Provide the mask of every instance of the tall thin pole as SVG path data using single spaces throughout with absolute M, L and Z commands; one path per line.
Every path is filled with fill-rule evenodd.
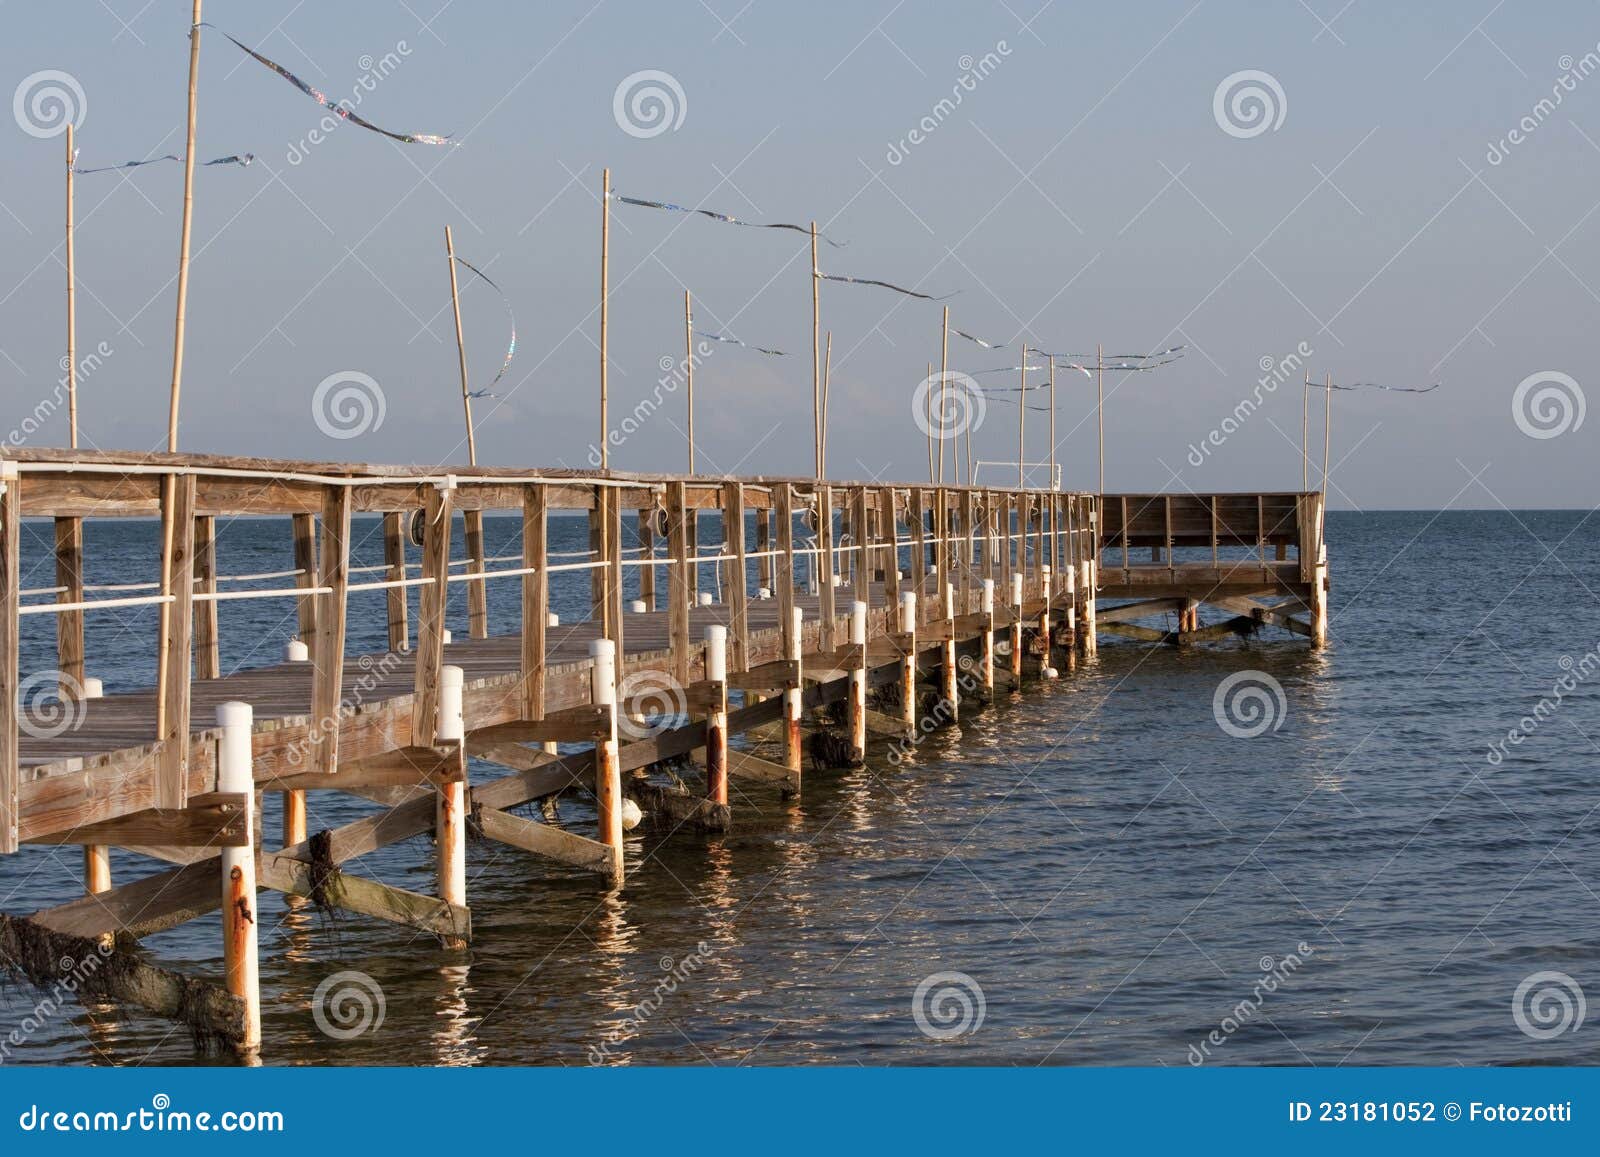
M 1322 493 L 1325 504 L 1328 485 L 1329 469 L 1329 451 L 1331 436 L 1331 401 L 1332 392 L 1331 373 L 1326 376 L 1325 391 L 1324 436 L 1323 470 L 1322 475 Z
M 694 429 L 694 367 L 692 321 L 692 294 L 687 288 L 684 295 L 685 317 L 685 366 L 687 402 L 688 472 L 693 475 L 696 469 L 696 455 Z
M 78 445 L 78 436 L 76 352 L 74 211 L 74 173 L 75 161 L 74 128 L 70 117 L 66 123 L 66 211 L 65 234 L 66 288 L 66 349 L 70 447 L 76 449 Z
M 927 450 L 930 486 L 936 481 L 934 470 L 934 450 L 933 393 L 931 388 L 925 392 L 924 405 L 924 414 L 927 433 Z M 928 362 L 926 371 L 925 382 L 930 382 L 932 378 L 932 363 Z
M 168 452 L 177 451 L 182 370 L 183 366 L 186 305 L 187 298 L 193 201 L 198 73 L 201 41 L 200 32 L 202 0 L 193 0 L 187 112 L 187 142 L 184 160 L 184 193 L 177 288 L 173 364 L 170 391 L 168 439 Z
M 1307 491 L 1309 487 L 1308 426 L 1309 404 L 1309 369 L 1304 374 L 1302 414 L 1302 491 Z
M 1103 405 L 1104 398 L 1103 383 L 1103 344 L 1097 344 L 1096 380 L 1097 388 L 1097 427 L 1099 470 L 1099 479 L 1098 492 L 1102 499 L 1104 495 L 1104 438 Z
M 599 425 L 600 429 L 601 469 L 606 470 L 609 466 L 608 423 L 608 360 L 609 264 L 609 222 L 610 178 L 609 167 L 603 170 L 600 290 L 600 323 Z
M 942 429 L 948 414 L 948 351 L 949 307 L 943 307 L 941 334 L 941 374 L 939 396 L 939 416 Z M 938 448 L 938 467 L 937 482 L 942 484 L 944 480 L 944 439 L 940 438 Z M 952 475 L 955 476 L 955 463 L 952 462 Z
M 1050 443 L 1050 488 L 1059 489 L 1056 472 L 1056 397 L 1055 364 L 1052 356 L 1049 362 L 1049 384 L 1050 406 L 1049 431 Z
M 822 475 L 821 446 L 821 394 L 819 352 L 820 326 L 820 272 L 818 261 L 817 225 L 814 219 L 810 224 L 810 234 L 812 287 L 812 341 L 813 385 L 814 451 L 814 465 L 815 477 L 820 479 Z
M 826 477 L 826 461 L 827 439 L 829 427 L 829 389 L 831 377 L 831 330 L 826 332 L 822 388 L 820 458 L 820 472 L 822 477 Z
M 468 371 L 459 298 L 458 283 L 451 227 L 446 225 L 445 234 L 450 285 L 454 316 L 461 390 L 466 428 L 469 465 L 476 465 L 475 435 L 470 394 L 468 386 Z
M 1028 347 L 1023 344 L 1021 362 L 1021 389 L 1019 393 L 1019 419 L 1018 486 L 1019 490 L 1025 487 L 1024 449 L 1025 445 L 1025 415 L 1027 407 L 1027 369 Z

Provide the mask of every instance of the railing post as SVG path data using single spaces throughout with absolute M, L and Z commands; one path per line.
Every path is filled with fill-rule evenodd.
M 725 553 L 730 554 L 727 596 L 731 625 L 731 668 L 736 671 L 747 671 L 749 654 L 747 554 L 745 536 L 745 512 L 743 483 L 731 482 L 724 487 L 723 508 L 727 547 Z
M 872 581 L 871 550 L 872 536 L 868 526 L 867 505 L 867 488 L 863 486 L 856 488 L 851 498 L 852 514 L 851 519 L 854 531 L 855 562 L 853 592 L 855 600 L 869 601 Z
M 668 551 L 670 558 L 668 577 L 668 607 L 669 645 L 674 677 L 680 686 L 687 686 L 690 680 L 690 608 L 694 595 L 692 544 L 688 537 L 692 522 L 687 511 L 686 484 L 680 480 L 668 484 Z
M 485 569 L 486 552 L 484 539 L 483 514 L 481 509 L 464 510 L 465 542 L 469 563 L 467 569 L 470 574 L 482 574 Z M 466 583 L 468 588 L 467 595 L 470 637 L 477 639 L 488 638 L 487 593 L 485 580 Z
M 803 701 L 803 609 L 792 605 L 782 619 L 787 625 L 785 641 L 785 657 L 794 664 L 792 683 L 783 691 L 784 709 L 784 745 L 786 766 L 790 768 L 797 794 L 803 765 L 803 743 L 801 729 Z
M 1058 674 L 1053 664 L 1053 652 L 1051 614 L 1053 569 L 1050 563 L 1041 563 L 1040 567 L 1042 603 L 1039 626 L 1043 649 L 1041 664 L 1041 673 L 1046 680 L 1056 678 Z
M 436 792 L 435 830 L 439 898 L 450 904 L 466 907 L 467 784 L 460 779 L 438 785 Z M 437 724 L 431 739 L 434 746 L 463 745 L 465 737 L 464 716 L 464 671 L 459 665 L 442 666 L 438 687 Z M 459 937 L 445 937 L 446 948 L 464 948 L 467 942 Z
M 18 851 L 20 770 L 19 668 L 20 654 L 20 531 L 21 513 L 19 472 L 14 462 L 0 460 L 0 855 Z
M 591 699 L 594 705 L 607 709 L 601 736 L 595 746 L 595 790 L 599 840 L 611 851 L 612 859 L 607 878 L 614 888 L 623 882 L 623 800 L 618 746 L 616 654 L 614 643 L 608 639 L 595 639 L 588 645 L 591 664 Z
M 258 945 L 259 927 L 256 885 L 256 832 L 259 822 L 255 807 L 256 795 L 253 772 L 252 739 L 253 711 L 249 704 L 231 700 L 216 707 L 216 722 L 221 732 L 216 747 L 217 791 L 243 796 L 246 839 L 244 846 L 222 847 L 220 859 L 224 945 L 225 984 L 227 991 L 245 1002 L 245 1030 L 235 1047 L 246 1056 L 258 1052 L 261 1041 L 261 1013 Z
M 201 680 L 220 678 L 220 658 L 218 628 L 218 604 L 213 598 L 195 604 L 195 677 Z M 194 519 L 194 562 L 199 591 L 213 596 L 217 590 L 217 576 L 215 556 L 215 517 L 202 514 Z
M 384 554 L 386 570 L 383 577 L 390 582 L 403 582 L 407 576 L 403 517 L 399 512 L 390 512 L 383 515 Z M 398 654 L 409 649 L 408 597 L 407 588 L 396 586 L 386 590 L 387 630 L 388 651 Z
M 299 572 L 295 577 L 296 586 L 307 589 L 319 586 L 316 546 L 315 515 L 308 513 L 292 514 L 293 554 L 294 568 Z M 317 633 L 317 596 L 308 594 L 297 597 L 298 625 L 298 640 L 309 648 Z
M 768 552 L 772 550 L 770 526 L 772 512 L 769 507 L 761 507 L 756 512 L 756 544 L 758 556 L 757 577 L 758 587 L 771 591 L 773 580 L 773 561 Z
M 881 546 L 880 551 L 883 561 L 883 585 L 886 604 L 890 607 L 898 607 L 900 602 L 901 578 L 895 495 L 895 490 L 891 487 L 879 490 L 878 497 L 880 505 L 878 526 Z
M 955 637 L 955 603 L 954 584 L 946 582 L 942 589 L 944 639 L 942 645 L 941 679 L 942 683 L 941 692 L 950 721 L 955 721 L 959 716 L 960 700 L 958 678 L 957 645 Z
M 918 597 L 919 615 L 920 619 L 921 598 L 927 591 L 925 538 L 926 534 L 923 513 L 923 490 L 918 487 L 911 487 L 908 492 L 907 525 L 911 540 L 910 547 L 911 588 Z
M 338 767 L 338 749 L 343 711 L 341 699 L 345 640 L 351 516 L 351 487 L 336 485 L 325 488 L 323 499 L 320 580 L 329 591 L 319 597 L 318 627 L 313 654 L 314 659 L 312 772 L 331 776 Z
M 778 556 L 775 560 L 773 581 L 778 604 L 780 632 L 784 658 L 794 664 L 793 681 L 784 690 L 784 758 L 798 788 L 803 760 L 803 747 L 800 728 L 803 687 L 800 675 L 800 665 L 803 653 L 803 612 L 796 604 L 794 539 L 793 530 L 793 491 L 788 483 L 779 483 L 773 488 Z
M 1089 558 L 1081 562 L 1081 581 L 1083 589 L 1083 653 L 1085 657 L 1091 657 L 1097 654 L 1096 614 L 1096 596 L 1098 569 L 1097 559 Z
M 193 529 L 196 483 L 191 473 L 166 476 L 169 498 L 163 535 L 168 543 L 165 590 L 173 600 L 163 605 L 165 611 L 162 660 L 164 679 L 158 680 L 159 745 L 155 805 L 162 808 L 182 808 L 186 805 L 190 747 L 192 630 L 194 582 Z
M 710 624 L 704 630 L 704 670 L 709 693 L 706 708 L 706 744 L 707 800 L 722 806 L 728 805 L 728 730 L 727 707 L 728 631 L 722 624 Z
M 1012 623 L 1010 633 L 1010 664 L 1012 677 L 1020 686 L 1023 670 L 1023 619 L 1024 597 L 1024 574 L 1019 570 L 1012 573 L 1011 601 L 1012 605 Z
M 830 652 L 836 648 L 835 600 L 833 543 L 832 488 L 821 484 L 815 491 L 818 523 L 817 534 L 818 553 L 817 557 L 819 581 L 820 650 Z
M 899 630 L 906 640 L 901 676 L 902 682 L 902 718 L 908 738 L 915 735 L 918 721 L 917 687 L 918 665 L 918 649 L 916 639 L 917 597 L 912 591 L 901 592 L 898 600 Z
M 428 492 L 425 500 L 423 542 L 421 554 L 421 577 L 429 581 L 419 587 L 418 620 L 412 728 L 414 744 L 424 745 L 437 733 L 439 692 L 444 650 L 443 637 L 447 591 L 448 560 L 452 533 L 454 476 L 449 476 Z
M 994 671 L 995 647 L 995 583 L 993 578 L 983 578 L 982 583 L 980 611 L 985 618 L 985 625 L 981 637 L 981 679 L 985 694 L 989 699 L 993 699 L 995 683 Z
M 523 487 L 523 569 L 533 571 L 522 576 L 521 597 L 521 647 L 520 672 L 522 691 L 521 717 L 525 720 L 544 719 L 546 690 L 545 667 L 549 602 L 548 546 L 548 494 L 543 484 L 531 483 Z
M 647 612 L 656 611 L 656 574 L 653 562 L 655 554 L 655 506 L 648 504 L 638 510 L 638 531 L 641 565 L 639 569 L 639 596 Z
M 853 761 L 864 761 L 867 729 L 866 724 L 867 624 L 869 606 L 866 601 L 859 599 L 852 602 L 850 621 L 850 645 L 854 653 L 848 673 L 848 688 L 847 715 Z

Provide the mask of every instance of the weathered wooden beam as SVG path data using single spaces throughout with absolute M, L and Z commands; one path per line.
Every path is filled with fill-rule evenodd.
M 785 689 L 799 685 L 800 662 L 791 660 L 775 660 L 741 672 L 730 672 L 727 683 L 730 690 L 769 691 Z
M 261 886 L 317 900 L 340 909 L 433 933 L 451 940 L 469 941 L 471 933 L 470 912 L 465 906 L 387 885 L 362 877 L 341 872 L 317 873 L 312 864 L 281 853 L 264 852 L 259 859 L 258 882 Z
M 151 875 L 98 894 L 82 897 L 66 904 L 34 913 L 31 920 L 52 932 L 92 939 L 111 934 L 126 934 L 138 939 L 179 925 L 221 907 L 218 855 L 212 855 L 188 865 Z
M 558 862 L 609 877 L 613 868 L 613 852 L 603 843 L 577 835 L 552 825 L 527 819 L 494 808 L 481 808 L 476 814 L 478 826 L 485 837 Z
M 225 793 L 213 793 L 202 796 L 191 796 L 184 809 L 153 808 L 117 818 L 28 839 L 27 843 L 47 845 L 152 845 L 207 848 L 242 847 L 248 843 L 249 834 L 245 820 L 245 796 Z
M 1313 637 L 1312 625 L 1292 617 L 1281 608 L 1271 607 L 1246 597 L 1216 596 L 1206 601 L 1232 613 L 1276 626 L 1306 637 Z
M 1099 623 L 1099 629 L 1107 633 L 1143 641 L 1162 642 L 1167 640 L 1169 633 L 1165 631 L 1149 628 L 1125 622 Z
M 341 762 L 332 775 L 310 772 L 275 777 L 257 781 L 263 790 L 351 789 L 361 787 L 407 786 L 425 784 L 437 785 L 460 781 L 463 774 L 457 750 L 431 747 L 407 746 L 390 751 Z
M 1102 626 L 1114 623 L 1122 623 L 1156 615 L 1183 612 L 1186 601 L 1182 598 L 1154 598 L 1114 607 L 1099 607 L 1097 614 L 1097 622 Z

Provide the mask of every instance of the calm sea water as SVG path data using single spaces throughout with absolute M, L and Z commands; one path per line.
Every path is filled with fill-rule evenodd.
M 455 954 L 404 930 L 261 899 L 265 1053 L 268 1063 L 631 1064 L 1451 1064 L 1600 1063 L 1600 1022 L 1559 1032 L 1600 990 L 1600 670 L 1591 671 L 1600 637 L 1600 523 L 1575 512 L 1330 514 L 1332 645 L 1321 654 L 1278 634 L 1181 650 L 1105 641 L 1097 661 L 934 734 L 900 767 L 877 754 L 866 771 L 812 774 L 786 822 L 760 834 L 629 841 L 627 887 L 617 895 L 509 849 L 476 843 L 469 850 L 475 942 Z M 185 1032 L 145 1016 L 70 1005 L 24 1036 L 6 1063 L 193 1063 Z M 24 913 L 75 894 L 76 852 L 33 849 L 0 862 L 0 908 Z M 270 662 L 293 627 L 291 608 L 271 602 L 223 604 L 224 666 Z M 150 652 L 150 615 L 135 611 L 90 638 L 91 668 L 113 689 L 137 679 Z M 149 578 L 148 524 L 90 528 L 91 582 Z M 225 572 L 287 566 L 284 524 L 238 522 L 223 531 Z M 220 925 L 212 917 L 150 939 L 156 959 L 216 976 Z M 1246 671 L 1235 687 L 1265 687 L 1272 721 L 1255 737 L 1230 735 L 1213 710 L 1219 684 Z M 430 845 L 418 838 L 348 866 L 402 887 L 431 891 Z M 319 1028 L 314 1008 L 358 1015 L 363 990 L 373 1011 L 365 1032 L 340 1040 Z M 351 649 L 381 649 L 378 596 L 358 596 Z M 32 1026 L 33 990 L 11 987 L 0 998 L 0 1034 Z M 54 665 L 44 619 L 29 620 L 25 670 Z M 362 808 L 313 795 L 313 827 L 348 821 Z M 504 552 L 515 523 L 490 519 L 491 551 Z M 1520 726 L 1526 737 L 1491 764 L 1490 744 Z M 154 866 L 128 855 L 114 865 L 122 881 Z M 584 832 L 593 815 L 573 801 L 562 816 Z M 502 614 L 514 615 L 514 584 L 498 584 Z M 24 528 L 37 559 L 47 526 Z M 577 547 L 578 526 L 560 524 L 558 541 Z M 368 536 L 357 554 L 376 562 L 382 549 Z M 47 585 L 46 567 L 23 585 Z

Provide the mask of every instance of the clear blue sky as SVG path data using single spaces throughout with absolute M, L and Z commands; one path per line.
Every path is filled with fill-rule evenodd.
M 465 461 L 442 231 L 507 289 L 518 319 L 518 356 L 496 402 L 478 402 L 483 462 L 583 465 L 596 428 L 599 172 L 608 164 L 620 193 L 711 207 L 759 220 L 820 221 L 849 247 L 823 250 L 824 269 L 950 293 L 954 324 L 1012 348 L 994 353 L 957 342 L 951 364 L 966 370 L 1013 364 L 1020 340 L 1062 350 L 1190 345 L 1188 358 L 1160 373 L 1108 381 L 1107 487 L 1210 490 L 1298 485 L 1299 387 L 1282 387 L 1195 467 L 1190 452 L 1253 390 L 1262 362 L 1308 344 L 1313 375 L 1443 388 L 1423 397 L 1372 392 L 1335 396 L 1336 506 L 1593 506 L 1600 414 L 1555 438 L 1530 438 L 1512 418 L 1513 392 L 1528 375 L 1560 371 L 1594 393 L 1592 336 L 1600 305 L 1600 75 L 1573 79 L 1556 107 L 1536 109 L 1600 42 L 1595 4 L 1305 3 L 753 3 L 207 2 L 205 17 L 336 97 L 356 94 L 367 58 L 399 62 L 362 96 L 361 113 L 388 129 L 458 134 L 459 149 L 399 144 L 347 124 L 307 149 L 323 110 L 212 32 L 203 41 L 198 156 L 255 152 L 257 165 L 199 170 L 182 443 L 186 449 L 384 462 Z M 681 287 L 694 290 L 704 324 L 792 355 L 788 359 L 719 346 L 697 374 L 698 430 L 705 469 L 810 472 L 810 286 L 802 237 L 617 206 L 612 237 L 613 418 L 655 389 L 660 359 L 681 350 Z M 80 353 L 111 348 L 81 386 L 85 443 L 146 450 L 164 442 L 182 167 L 168 164 L 79 178 Z M 182 150 L 189 0 L 5 4 L 4 91 L 43 69 L 69 72 L 84 95 L 82 166 Z M 823 285 L 824 326 L 836 335 L 830 471 L 840 477 L 919 478 L 927 468 L 909 400 L 938 344 L 939 307 L 862 286 Z M 50 391 L 63 351 L 62 140 L 8 123 L 0 191 L 0 371 L 10 426 Z M 317 383 L 340 370 L 369 374 L 385 395 L 383 425 L 348 441 L 328 438 L 310 418 Z M 618 83 L 642 69 L 670 73 L 683 92 L 681 125 L 651 137 L 628 134 L 613 116 Z M 1255 135 L 1229 134 L 1213 113 L 1219 83 L 1242 69 L 1269 73 L 1281 90 L 1281 123 Z M 1062 377 L 1059 432 L 1068 485 L 1094 486 L 1093 398 L 1082 378 Z M 684 458 L 680 391 L 612 456 L 618 468 L 679 469 Z M 483 285 L 464 292 L 473 383 L 486 385 L 504 353 L 505 313 Z M 1015 408 L 993 404 L 976 436 L 983 457 L 1015 459 Z M 949 108 L 966 60 L 998 62 Z M 926 117 L 937 125 L 896 164 L 888 154 Z M 1030 414 L 1029 458 L 1047 457 L 1044 415 Z M 64 444 L 64 412 L 29 439 Z

